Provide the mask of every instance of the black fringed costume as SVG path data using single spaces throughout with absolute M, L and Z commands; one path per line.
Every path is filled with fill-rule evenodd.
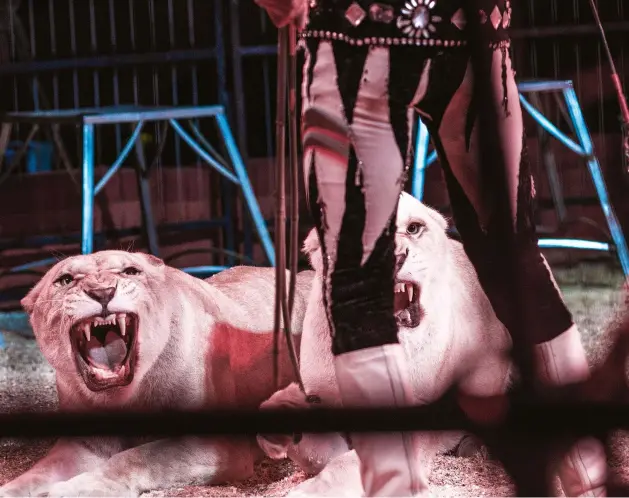
M 478 0 L 478 18 L 466 20 L 459 0 L 311 0 L 310 22 L 301 36 L 306 49 L 303 90 L 303 135 L 308 197 L 325 255 L 324 299 L 334 339 L 333 350 L 336 355 L 352 351 L 397 342 L 397 328 L 393 313 L 395 266 L 394 243 L 396 202 L 405 182 L 412 151 L 411 130 L 415 112 L 419 113 L 429 130 L 445 174 L 455 222 L 466 251 L 499 318 L 510 329 L 513 324 L 509 305 L 503 301 L 511 283 L 504 277 L 510 273 L 501 269 L 501 240 L 492 224 L 492 213 L 505 208 L 496 204 L 491 180 L 479 175 L 477 114 L 466 34 L 466 23 L 478 23 L 492 41 L 487 48 L 492 58 L 492 69 L 486 80 L 495 86 L 502 106 L 500 129 L 507 164 L 518 262 L 526 268 L 524 306 L 528 329 L 537 343 L 551 340 L 570 328 L 573 321 L 539 252 L 532 211 L 533 187 L 525 148 L 521 110 L 511 62 L 507 30 L 512 15 L 509 0 Z

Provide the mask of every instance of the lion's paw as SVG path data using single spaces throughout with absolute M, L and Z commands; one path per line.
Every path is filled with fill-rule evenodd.
M 102 475 L 94 473 L 84 473 L 67 481 L 55 484 L 48 489 L 48 497 L 131 497 L 139 496 L 127 487 L 117 482 Z
M 4 486 L 0 487 L 0 497 L 4 498 L 5 497 L 14 497 L 29 496 L 31 493 L 27 492 L 20 487 L 13 486 L 9 485 Z
M 44 480 L 19 478 L 4 484 L 6 485 L 0 487 L 0 497 L 11 497 L 40 496 L 47 488 L 47 482 Z

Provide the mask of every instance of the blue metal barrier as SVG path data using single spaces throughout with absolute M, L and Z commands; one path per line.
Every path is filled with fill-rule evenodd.
M 222 106 L 166 107 L 115 106 L 88 109 L 6 113 L 2 117 L 3 123 L 18 123 L 29 124 L 33 126 L 72 123 L 82 127 L 83 156 L 82 161 L 82 224 L 81 250 L 84 255 L 93 252 L 93 238 L 94 196 L 100 191 L 119 168 L 137 141 L 144 122 L 167 121 L 175 131 L 202 159 L 230 181 L 241 188 L 249 211 L 267 257 L 272 266 L 275 262 L 274 247 L 266 224 L 251 186 L 247 172 L 228 123 Z M 126 123 L 136 124 L 130 138 L 113 164 L 96 185 L 94 176 L 95 158 L 95 127 L 99 125 L 117 125 Z M 217 156 L 210 147 L 208 142 L 191 121 L 203 118 L 211 118 L 215 120 L 232 167 L 234 171 L 230 171 L 225 160 Z M 149 236 L 149 247 L 152 240 L 157 241 L 154 223 L 149 211 L 144 220 Z M 178 121 L 185 120 L 190 122 L 197 140 L 185 131 Z M 150 210 L 150 198 L 141 198 L 145 210 Z M 211 268 L 213 272 L 228 268 L 216 266 Z
M 561 248 L 600 251 L 610 251 L 615 250 L 625 275 L 629 277 L 629 252 L 624 235 L 610 202 L 600 165 L 594 153 L 592 141 L 571 81 L 533 81 L 518 83 L 520 101 L 523 107 L 544 130 L 586 161 L 602 209 L 615 247 L 607 243 L 576 239 L 539 238 L 539 246 L 546 248 Z M 536 92 L 560 92 L 565 102 L 574 132 L 577 138 L 576 142 L 567 136 L 527 100 L 523 94 Z M 411 191 L 412 195 L 421 200 L 424 193 L 426 168 L 436 161 L 437 155 L 435 151 L 429 152 L 429 132 L 424 124 L 418 116 L 418 129 L 416 135 L 414 164 Z

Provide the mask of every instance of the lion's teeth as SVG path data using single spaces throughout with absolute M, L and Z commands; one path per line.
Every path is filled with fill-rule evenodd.
M 408 299 L 411 303 L 413 299 L 413 293 L 414 293 L 412 284 L 411 285 L 407 286 Z
M 118 328 L 119 326 L 121 336 L 125 338 L 126 332 L 126 317 L 123 315 L 118 315 L 117 319 L 118 323 Z
M 86 339 L 87 342 L 89 342 L 91 338 L 91 325 L 88 323 L 86 323 L 83 328 L 84 328 L 84 332 Z
M 395 293 L 404 292 L 406 287 L 404 283 L 399 283 L 395 285 Z

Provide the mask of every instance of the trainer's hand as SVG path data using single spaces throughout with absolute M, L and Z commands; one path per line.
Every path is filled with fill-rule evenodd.
M 304 29 L 307 23 L 308 13 L 308 0 L 254 0 L 256 4 L 265 9 L 273 22 L 278 28 L 282 28 L 291 23 L 295 25 L 300 30 Z

